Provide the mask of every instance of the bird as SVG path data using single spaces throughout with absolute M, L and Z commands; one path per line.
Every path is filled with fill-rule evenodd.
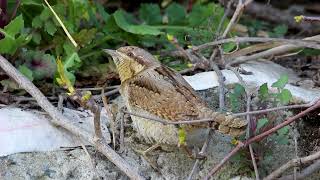
M 216 112 L 209 108 L 206 102 L 198 96 L 196 92 L 178 72 L 160 63 L 154 56 L 144 49 L 134 46 L 124 46 L 116 50 L 108 49 L 103 50 L 111 56 L 116 66 L 121 81 L 120 90 L 121 95 L 129 112 L 147 116 L 153 118 L 160 118 L 170 122 L 193 121 L 204 119 L 213 119 L 209 122 L 203 122 L 188 124 L 166 124 L 141 117 L 131 115 L 133 127 L 143 139 L 146 143 L 155 144 L 144 152 L 146 153 L 162 145 L 184 146 L 192 145 L 193 141 L 198 141 L 196 134 L 200 134 L 200 139 L 204 139 L 202 131 L 207 128 L 215 129 L 221 133 L 235 137 L 240 136 L 245 130 L 247 125 L 247 121 L 241 118 L 235 117 L 228 113 Z M 184 138 L 180 137 L 185 134 Z

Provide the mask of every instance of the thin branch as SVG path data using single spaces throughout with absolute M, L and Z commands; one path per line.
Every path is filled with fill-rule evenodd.
M 261 179 L 259 177 L 259 173 L 256 162 L 253 149 L 251 144 L 249 144 L 249 149 L 252 162 L 253 165 L 256 178 L 256 180 L 257 180 Z
M 247 99 L 246 108 L 247 116 L 246 114 L 246 119 L 248 123 L 246 138 L 249 139 L 252 135 L 253 134 L 252 131 L 252 121 L 254 121 L 250 118 L 250 114 L 247 114 L 250 112 L 251 100 L 251 94 L 249 91 L 249 90 L 248 86 L 240 75 L 238 71 L 235 70 L 235 68 L 228 66 L 226 67 L 235 73 L 234 74 L 237 76 L 238 80 L 239 78 L 240 83 L 245 89 Z M 259 180 L 259 173 L 256 162 L 252 146 L 249 143 L 249 150 L 252 162 L 254 169 L 256 180 Z
M 96 102 L 92 96 L 88 99 L 86 101 L 83 97 L 83 95 L 79 90 L 75 90 L 75 91 L 73 94 L 69 96 L 70 98 L 78 103 L 83 107 L 91 111 L 94 115 L 94 123 L 95 137 L 97 140 L 100 139 L 102 140 L 103 138 L 102 134 L 100 118 L 101 116 L 101 108 Z
M 298 167 L 304 164 L 311 162 L 320 158 L 320 151 L 317 152 L 311 155 L 301 158 L 296 158 L 289 161 L 285 164 L 280 167 L 276 170 L 274 171 L 265 178 L 263 179 L 266 180 L 270 180 L 275 179 L 281 175 L 284 172 L 288 169 L 292 167 Z
M 226 10 L 224 13 L 223 17 L 221 18 L 217 29 L 216 32 L 216 34 L 220 34 L 220 31 L 223 26 L 223 22 L 224 24 L 226 17 L 227 19 L 227 15 L 229 14 L 231 7 L 231 3 L 232 5 L 233 0 L 230 0 L 228 3 Z
M 252 115 L 253 114 L 261 114 L 274 111 L 288 109 L 305 108 L 307 108 L 312 106 L 316 103 L 315 102 L 311 102 L 311 103 L 295 105 L 282 106 L 278 107 L 272 108 L 261 110 L 252 111 L 248 112 L 239 113 L 235 113 L 232 115 L 236 117 L 239 116 L 244 116 L 248 114 Z
M 300 21 L 299 22 L 301 21 L 310 22 L 320 22 L 320 17 L 309 16 L 305 16 L 301 15 L 302 16 L 297 16 L 295 17 L 296 21 Z
M 77 88 L 78 90 L 85 91 L 101 91 L 103 89 L 108 90 L 113 89 L 111 90 L 119 88 L 119 85 L 115 85 L 115 86 L 100 87 L 85 88 Z
M 297 135 L 298 133 L 297 128 L 294 128 L 294 133 L 293 131 L 294 135 L 294 139 L 295 151 L 295 157 L 296 159 L 299 158 L 298 155 L 298 146 L 297 137 L 298 139 Z M 292 179 L 297 180 L 297 171 L 298 167 L 294 167 L 294 178 Z
M 184 57 L 189 59 L 191 63 L 196 63 L 197 61 L 197 59 L 193 56 L 192 56 L 191 52 L 190 52 L 186 50 L 182 47 L 180 45 L 178 41 L 175 37 L 171 37 L 173 38 L 168 38 L 170 43 L 174 45 L 176 48 L 177 49 L 184 55 Z
M 320 46 L 318 42 L 316 41 L 320 41 L 318 36 L 315 40 L 315 38 L 309 39 L 306 38 L 301 40 L 299 39 L 292 39 L 274 38 L 254 37 L 233 37 L 235 38 L 231 38 L 223 39 L 207 43 L 197 46 L 192 47 L 191 50 L 194 51 L 198 51 L 204 49 L 206 49 L 211 46 L 215 46 L 227 43 L 233 42 L 238 43 L 257 42 L 280 42 L 284 43 L 291 44 L 295 47 L 295 49 L 298 47 L 306 47 L 316 49 L 320 49 Z
M 242 11 L 244 7 L 242 3 L 242 0 L 238 0 L 238 4 L 234 13 L 230 21 L 223 34 L 222 33 L 222 38 L 225 38 L 226 36 L 229 32 L 231 28 L 234 24 L 238 18 Z
M 7 74 L 9 76 L 17 82 L 21 88 L 25 89 L 29 94 L 35 98 L 40 107 L 44 109 L 51 117 L 50 122 L 56 125 L 64 128 L 73 134 L 80 137 L 91 144 L 96 147 L 96 149 L 102 153 L 112 162 L 124 173 L 129 177 L 133 179 L 144 179 L 138 172 L 136 169 L 131 166 L 110 147 L 101 141 L 97 141 L 93 137 L 93 135 L 75 125 L 72 121 L 68 119 L 64 116 L 53 106 L 36 86 L 28 79 L 23 75 L 14 67 L 9 63 L 7 59 L 6 59 L 0 55 L 0 66 Z
M 219 86 L 218 85 L 219 99 L 219 106 L 220 110 L 223 110 L 225 105 L 225 99 L 224 101 L 225 91 L 225 87 L 224 82 L 225 78 L 222 73 L 218 66 L 214 60 L 211 60 L 209 61 L 211 69 L 213 69 L 215 71 L 218 78 Z M 196 52 L 194 52 L 205 61 L 209 62 L 208 61 L 207 58 L 200 54 Z M 223 60 L 223 52 L 220 49 L 221 56 Z M 216 51 L 215 49 L 214 51 Z
M 306 168 L 304 169 L 300 172 L 296 174 L 296 178 L 299 180 L 302 179 L 300 180 L 304 179 L 309 176 L 318 171 L 319 171 L 320 167 L 320 160 L 316 160 L 315 162 Z M 293 175 L 289 175 L 279 178 L 279 180 L 291 180 L 293 179 Z
M 202 147 L 200 152 L 198 153 L 201 155 L 202 155 L 206 154 L 207 148 L 209 144 L 211 137 L 213 133 L 213 130 L 212 129 L 208 129 L 208 133 L 206 137 L 205 141 Z M 192 180 L 192 178 L 196 171 L 199 163 L 200 163 L 200 159 L 196 159 L 195 163 L 194 164 L 191 172 L 188 177 L 188 180 Z
M 299 45 L 298 46 L 298 41 L 296 40 L 295 44 L 293 41 L 292 43 L 288 42 L 288 44 L 281 45 L 268 50 L 264 51 L 251 55 L 245 56 L 241 56 L 234 59 L 233 60 L 233 61 L 228 64 L 230 66 L 243 63 L 249 61 L 255 60 L 259 60 L 259 59 L 280 54 L 286 53 L 290 51 L 296 50 L 301 47 L 303 47 L 303 42 L 300 41 L 302 40 L 298 40 L 302 43 Z M 310 37 L 306 38 L 305 37 L 302 41 L 310 40 L 311 41 L 320 41 L 320 35 Z M 312 45 L 312 42 L 304 42 L 308 44 L 311 43 Z M 306 45 L 305 47 L 307 47 Z
M 104 96 L 110 96 L 119 92 L 119 88 L 116 88 L 112 90 L 104 93 Z M 101 99 L 101 95 L 95 95 L 94 94 L 93 99 L 97 100 Z
M 272 134 L 278 130 L 284 127 L 297 120 L 298 120 L 306 115 L 311 112 L 319 108 L 320 108 L 320 99 L 318 99 L 314 105 L 295 115 L 286 119 L 285 121 L 270 129 L 245 141 L 244 143 L 240 142 L 238 144 L 233 150 L 229 153 L 215 166 L 212 169 L 206 177 L 206 179 L 208 179 L 218 171 L 226 162 L 242 148 L 246 147 L 250 144 L 254 142 L 259 141 L 268 136 Z
M 221 160 L 209 173 L 204 179 L 207 180 L 209 180 L 211 176 L 213 176 L 227 161 L 241 149 L 244 145 L 242 142 L 239 142 L 236 147 Z
M 113 148 L 115 151 L 116 144 L 115 129 L 116 131 L 115 124 L 115 119 L 112 112 L 111 112 L 110 108 L 108 104 L 108 101 L 105 95 L 104 96 L 105 92 L 104 93 L 105 89 L 106 88 L 102 88 L 101 91 L 101 96 L 104 107 L 107 115 L 109 119 L 112 132 L 112 140 Z
M 95 178 L 98 178 L 98 174 L 96 169 L 95 166 L 95 162 L 93 158 L 91 158 L 91 156 L 88 151 L 84 144 L 83 143 L 79 137 L 79 141 L 82 148 L 85 152 L 88 158 L 88 159 L 90 162 L 92 170 L 93 171 L 95 176 L 97 177 Z
M 225 78 L 222 73 L 220 69 L 219 69 L 217 65 L 213 60 L 212 65 L 212 67 L 216 73 L 218 78 L 219 88 L 219 106 L 220 110 L 224 110 L 225 106 L 225 86 L 224 82 Z M 223 62 L 225 61 L 224 58 L 223 50 L 220 45 L 219 48 L 219 49 L 221 57 L 221 61 Z

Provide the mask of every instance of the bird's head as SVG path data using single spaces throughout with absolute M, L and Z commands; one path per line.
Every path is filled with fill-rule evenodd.
M 116 50 L 104 49 L 104 51 L 110 55 L 113 59 L 114 63 L 116 64 L 117 70 L 118 70 L 121 82 L 123 82 L 128 79 L 133 77 L 137 74 L 150 67 L 156 66 L 161 64 L 155 59 L 155 57 L 145 50 L 138 47 L 132 46 L 126 46 L 120 48 Z

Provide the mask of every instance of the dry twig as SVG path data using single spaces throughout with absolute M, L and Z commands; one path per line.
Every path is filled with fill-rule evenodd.
M 111 111 L 109 106 L 108 103 L 106 96 L 104 95 L 105 93 L 105 88 L 102 88 L 101 91 L 101 96 L 104 107 L 107 115 L 109 119 L 112 132 L 112 139 L 113 149 L 115 150 L 116 145 L 115 130 L 116 130 L 115 125 L 115 117 L 114 117 L 112 112 Z
M 243 63 L 249 61 L 255 60 L 259 60 L 259 59 L 271 56 L 273 56 L 289 52 L 290 51 L 296 50 L 300 47 L 295 44 L 284 44 L 265 51 L 260 52 L 252 55 L 245 56 L 241 56 L 234 59 L 233 60 L 233 61 L 228 64 L 230 66 Z M 320 35 L 316 35 L 316 36 L 309 37 L 302 39 L 305 40 L 310 40 L 319 42 L 320 40 Z M 309 44 L 308 42 L 305 43 Z
M 207 149 L 208 146 L 212 135 L 213 131 L 212 129 L 208 129 L 208 133 L 206 137 L 206 139 L 202 147 L 200 152 L 199 153 L 200 155 L 204 155 L 206 153 Z M 196 159 L 196 160 L 190 173 L 188 177 L 188 180 L 192 180 L 192 178 L 196 171 L 199 163 L 200 163 L 200 159 Z
M 274 38 L 254 37 L 238 37 L 223 39 L 207 43 L 197 46 L 192 47 L 191 50 L 194 51 L 198 51 L 200 50 L 205 49 L 211 46 L 215 46 L 227 43 L 233 42 L 237 43 L 254 42 L 280 42 L 294 45 L 295 47 L 295 49 L 299 47 L 306 47 L 316 49 L 320 49 L 320 45 L 319 45 L 318 41 L 320 41 L 320 37 L 314 36 L 313 37 L 302 39 L 303 40 L 297 39 L 292 39 Z M 288 51 L 287 49 L 286 53 Z
M 292 167 L 298 167 L 304 164 L 311 162 L 320 158 L 320 151 L 317 152 L 311 155 L 301 158 L 296 158 L 289 161 L 285 164 L 280 167 L 276 170 L 274 171 L 265 178 L 263 179 L 266 180 L 270 180 L 274 179 L 278 177 L 284 172 L 288 169 Z
M 316 160 L 315 162 L 306 168 L 296 174 L 296 179 L 300 180 L 300 179 L 302 180 L 314 173 L 320 169 L 320 160 Z M 279 178 L 279 180 L 292 180 L 294 177 L 294 175 L 289 175 Z

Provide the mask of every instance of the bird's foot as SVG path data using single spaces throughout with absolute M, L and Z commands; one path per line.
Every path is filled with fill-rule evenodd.
M 140 154 L 149 164 L 152 168 L 159 172 L 160 172 L 158 167 L 157 163 L 148 156 L 148 152 L 149 153 L 154 150 L 158 148 L 159 146 L 160 148 L 160 144 L 155 144 L 153 145 L 147 149 L 145 150 L 132 149 L 137 153 Z

